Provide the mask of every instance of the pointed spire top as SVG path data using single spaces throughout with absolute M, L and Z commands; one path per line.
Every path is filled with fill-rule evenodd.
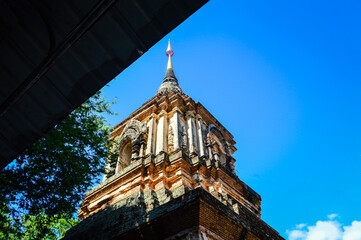
M 174 53 L 171 47 L 170 40 L 170 38 L 168 42 L 168 47 L 166 51 L 166 56 L 167 54 L 168 58 L 167 70 L 169 69 L 173 69 L 171 57 L 175 54 Z
M 163 94 L 167 94 L 171 92 L 182 92 L 178 84 L 178 81 L 174 74 L 173 68 L 172 61 L 171 57 L 175 54 L 174 53 L 171 47 L 170 41 L 169 39 L 168 46 L 166 52 L 167 57 L 168 55 L 168 61 L 166 75 L 163 81 L 163 82 L 159 88 L 158 93 Z
M 171 58 L 174 54 L 174 53 L 171 47 L 170 40 L 170 38 L 168 42 L 168 47 L 166 51 L 166 55 L 169 56 L 169 54 Z

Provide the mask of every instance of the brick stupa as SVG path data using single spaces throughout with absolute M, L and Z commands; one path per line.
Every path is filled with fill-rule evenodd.
M 231 156 L 236 150 L 232 134 L 202 105 L 183 93 L 174 74 L 171 57 L 173 53 L 169 43 L 167 51 L 169 57 L 166 75 L 156 95 L 145 103 L 128 117 L 115 126 L 109 138 L 117 142 L 116 151 L 120 151 L 117 163 L 108 163 L 106 167 L 109 174 L 100 185 L 87 192 L 77 215 L 84 221 L 67 232 L 65 239 L 187 239 L 237 240 L 242 239 L 284 239 L 260 218 L 261 197 L 237 177 L 234 167 L 235 159 Z

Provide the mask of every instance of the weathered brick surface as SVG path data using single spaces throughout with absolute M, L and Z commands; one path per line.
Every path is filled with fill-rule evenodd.
M 237 214 L 231 209 L 220 202 L 202 188 L 199 188 L 188 192 L 182 196 L 174 199 L 167 203 L 149 211 L 146 210 L 143 195 L 134 196 L 125 202 L 127 203 L 120 207 L 116 204 L 86 219 L 66 233 L 64 240 L 107 239 L 145 239 L 149 240 L 164 239 L 201 239 L 206 236 L 210 239 L 238 240 L 241 239 L 283 239 L 278 233 L 265 223 L 257 216 L 244 207 L 240 207 L 241 214 Z
M 260 198 L 258 194 L 252 192 L 245 183 L 238 179 L 238 177 L 228 172 L 220 166 L 206 166 L 206 162 L 196 158 L 191 160 L 185 156 L 180 151 L 170 154 L 163 154 L 158 160 L 157 165 L 154 161 L 144 164 L 143 158 L 135 161 L 127 167 L 127 171 L 121 172 L 108 179 L 92 190 L 88 192 L 84 199 L 82 206 L 78 213 L 79 217 L 83 219 L 133 195 L 142 191 L 147 197 L 151 191 L 153 193 L 154 201 L 161 205 L 183 194 L 187 191 L 201 187 L 209 192 L 220 201 L 229 206 L 237 213 L 239 205 L 243 205 L 256 214 L 260 215 Z
M 283 239 L 277 232 L 263 221 L 257 216 L 246 208 L 241 205 L 239 207 L 239 214 L 235 213 L 232 209 L 218 201 L 211 195 L 206 192 L 200 190 L 200 225 L 204 226 L 217 234 L 224 239 Z

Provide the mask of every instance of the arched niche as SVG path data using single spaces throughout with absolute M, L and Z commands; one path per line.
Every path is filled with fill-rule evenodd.
M 208 126 L 207 135 L 207 140 L 210 152 L 211 157 L 220 162 L 221 165 L 228 168 L 230 159 L 231 158 L 227 143 L 222 133 L 215 125 L 211 124 Z
M 131 120 L 125 127 L 118 140 L 117 145 L 117 150 L 119 151 L 119 155 L 118 160 L 116 166 L 116 172 L 120 171 L 131 164 L 132 161 L 138 158 L 143 155 L 143 151 L 145 148 L 145 141 L 147 130 L 146 125 L 137 120 Z
M 133 145 L 131 139 L 127 138 L 124 142 L 123 140 L 123 144 L 119 146 L 119 156 L 116 168 L 116 172 L 118 172 L 129 165 L 131 161 L 132 157 Z

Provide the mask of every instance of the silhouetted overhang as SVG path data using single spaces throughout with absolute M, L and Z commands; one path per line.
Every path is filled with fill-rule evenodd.
M 0 167 L 5 166 L 57 123 L 126 68 L 163 37 L 209 0 L 58 0 L 6 0 L 0 2 Z

